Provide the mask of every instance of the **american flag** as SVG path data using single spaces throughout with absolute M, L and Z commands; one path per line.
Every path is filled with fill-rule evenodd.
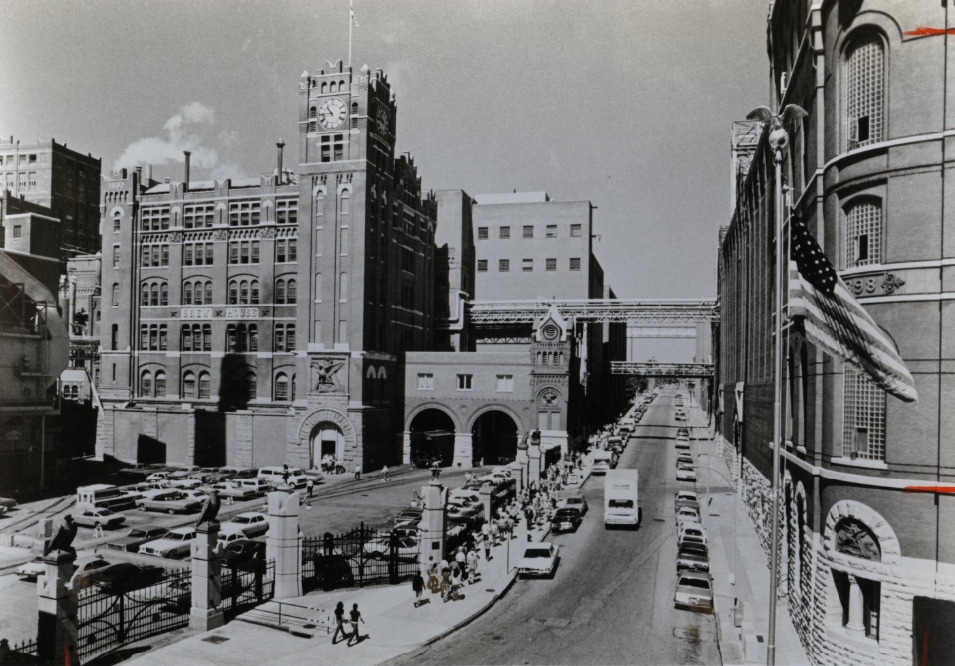
M 805 333 L 830 354 L 840 357 L 866 374 L 881 389 L 907 402 L 917 402 L 918 397 L 911 374 L 899 354 L 894 343 L 851 294 L 802 220 L 792 217 L 790 222 L 792 249 L 789 270 L 789 299 L 790 317 L 802 317 Z

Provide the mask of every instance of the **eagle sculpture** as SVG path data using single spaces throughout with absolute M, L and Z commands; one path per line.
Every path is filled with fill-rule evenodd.
M 43 555 L 48 555 L 55 550 L 58 551 L 64 551 L 75 555 L 75 550 L 71 545 L 76 536 L 78 528 L 71 515 L 66 515 L 64 519 L 64 523 L 59 526 L 54 536 L 44 550 Z
M 221 503 L 216 490 L 212 490 L 210 494 L 203 503 L 198 520 L 197 519 L 196 527 L 206 522 L 211 523 L 216 519 Z

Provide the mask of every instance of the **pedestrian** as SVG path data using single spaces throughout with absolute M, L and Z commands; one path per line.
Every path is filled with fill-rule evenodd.
M 428 562 L 427 569 L 428 581 L 427 586 L 431 593 L 434 594 L 438 593 L 439 589 L 439 583 L 437 573 L 437 566 L 432 555 Z
M 423 576 L 420 571 L 414 573 L 414 576 L 412 582 L 413 591 L 415 592 L 415 596 L 414 607 L 417 608 L 422 602 L 422 597 L 425 585 Z
M 482 528 L 483 541 L 485 552 L 485 559 L 489 562 L 491 559 L 491 546 L 492 546 L 490 533 L 490 529 L 487 525 L 487 522 Z M 485 532 L 485 528 L 487 531 Z
M 500 540 L 500 536 L 499 519 L 492 519 L 490 529 L 491 538 L 494 545 L 498 545 Z
M 451 571 L 446 562 L 441 562 L 444 566 L 441 571 L 441 581 L 440 588 L 443 601 L 447 602 L 450 591 L 451 583 Z
M 466 557 L 467 561 L 468 581 L 469 584 L 473 584 L 477 573 L 478 563 L 478 555 L 476 550 L 469 550 Z
M 308 508 L 311 508 L 312 502 L 311 504 L 312 499 L 314 483 L 313 478 L 308 478 L 306 485 L 307 495 L 306 504 Z
M 455 555 L 455 560 L 461 570 L 463 576 L 466 572 L 467 566 L 466 558 L 463 547 L 459 547 Z
M 437 460 L 432 462 L 431 468 L 432 480 L 437 480 L 440 473 L 440 469 L 439 464 Z
M 358 604 L 354 603 L 351 611 L 350 612 L 350 618 L 352 630 L 352 634 L 349 638 L 348 643 L 350 647 L 352 639 L 359 639 L 358 630 L 359 622 L 364 623 L 364 621 L 358 608 Z
M 338 634 L 341 633 L 343 639 L 346 638 L 346 633 L 344 627 L 344 617 L 345 611 L 343 602 L 339 601 L 334 612 L 336 621 L 336 629 L 332 641 L 334 645 L 337 641 Z
M 381 480 L 382 482 L 386 482 L 389 480 L 388 475 L 388 468 L 386 464 L 382 469 L 381 472 Z
M 451 579 L 448 594 L 448 600 L 456 600 L 458 597 L 458 591 L 462 583 L 462 572 L 456 560 L 451 565 Z
M 510 540 L 512 537 L 514 529 L 514 520 L 510 515 L 505 518 L 505 529 L 504 531 L 507 539 Z
M 104 535 L 104 531 L 101 523 L 97 521 L 94 527 L 94 532 L 93 534 L 94 538 L 102 538 Z
M 360 480 L 361 470 L 360 462 L 359 464 L 356 464 L 354 471 L 354 476 L 355 480 Z

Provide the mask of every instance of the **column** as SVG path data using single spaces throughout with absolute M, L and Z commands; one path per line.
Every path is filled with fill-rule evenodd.
M 67 585 L 73 573 L 73 566 L 76 556 L 73 552 L 56 551 L 43 558 L 46 573 L 39 577 L 37 583 L 38 605 L 38 630 L 37 634 L 38 656 L 41 662 L 61 666 L 67 663 L 77 663 L 76 650 L 78 635 L 77 600 L 71 589 Z
M 541 452 L 539 439 L 531 439 L 528 449 L 528 484 L 532 483 L 539 484 L 541 476 Z
M 456 468 L 464 468 L 469 469 L 473 468 L 473 448 L 472 435 L 469 433 L 455 433 L 454 440 L 454 456 L 452 465 Z
M 523 490 L 526 482 L 524 478 L 525 470 L 524 466 L 519 462 L 515 461 L 508 464 L 507 466 L 511 473 L 512 477 L 515 481 L 515 492 L 518 496 Z
M 865 632 L 863 613 L 864 600 L 862 591 L 855 576 L 851 574 L 847 576 L 849 585 L 849 606 L 848 621 L 846 625 L 847 632 L 851 635 L 864 636 Z
M 520 467 L 523 486 L 529 486 L 529 467 L 528 446 L 529 434 L 518 439 L 517 453 L 515 461 L 515 465 Z M 518 488 L 519 493 L 523 488 Z
M 445 515 L 445 508 L 447 492 L 443 485 L 438 480 L 434 480 L 429 484 L 422 487 L 420 493 L 423 504 L 423 515 L 419 524 L 420 544 L 420 558 L 422 562 L 427 562 L 432 555 L 437 563 L 443 556 L 445 531 L 444 527 Z
M 222 626 L 225 622 L 221 604 L 221 588 L 220 561 L 215 552 L 220 525 L 218 520 L 198 525 L 196 538 L 192 544 L 191 607 L 190 627 L 202 631 L 207 631 Z
M 484 509 L 484 517 L 486 521 L 490 521 L 493 516 L 493 506 L 492 501 L 494 489 L 490 482 L 485 482 L 481 487 L 479 491 L 480 498 Z
M 268 494 L 268 513 L 269 529 L 266 536 L 266 558 L 275 562 L 275 574 L 274 599 L 284 599 L 302 596 L 301 558 L 302 558 L 299 535 L 299 520 L 300 504 L 298 491 L 290 493 L 276 491 Z
M 411 431 L 404 431 L 402 434 L 402 464 L 411 464 Z

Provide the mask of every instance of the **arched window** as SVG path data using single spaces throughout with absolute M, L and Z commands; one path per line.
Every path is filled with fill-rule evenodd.
M 184 399 L 195 399 L 196 395 L 196 386 L 194 373 L 187 371 L 183 376 L 183 380 L 182 395 Z
M 257 378 L 256 374 L 251 372 L 246 375 L 247 393 L 247 399 L 251 401 L 257 399 Z
M 165 397 L 166 393 L 166 376 L 165 372 L 161 371 L 157 371 L 155 378 L 155 397 Z
M 194 304 L 199 305 L 203 304 L 203 293 L 202 284 L 200 281 L 196 281 L 193 286 L 194 294 L 193 296 L 194 300 Z
M 321 93 L 325 94 L 328 90 L 327 82 L 323 81 L 321 85 Z
M 313 210 L 318 224 L 321 221 L 317 218 L 322 218 L 324 214 L 325 196 L 323 191 L 319 191 L 316 195 Z
M 340 276 L 340 285 L 339 302 L 347 302 L 348 296 L 348 276 L 347 272 L 342 272 Z
M 238 281 L 232 280 L 229 284 L 229 298 L 228 302 L 230 305 L 234 305 L 238 304 Z
M 166 283 L 162 283 L 160 290 L 160 306 L 167 306 L 169 302 L 168 295 L 168 286 Z
M 251 283 L 251 292 L 250 303 L 253 305 L 259 305 L 259 284 L 257 280 L 253 280 Z
M 846 211 L 844 222 L 845 256 L 845 268 L 881 263 L 882 208 L 880 202 L 869 199 L 852 204 Z
M 158 284 L 154 283 L 151 287 L 150 304 L 152 306 L 159 306 L 159 291 Z
M 287 294 L 286 299 L 288 304 L 295 304 L 297 299 L 296 291 L 297 291 L 296 281 L 290 279 L 287 284 Z
M 289 401 L 289 380 L 287 375 L 283 373 L 280 373 L 276 376 L 275 385 L 274 397 L 276 401 Z
M 251 324 L 249 327 L 249 352 L 258 352 L 258 338 L 257 325 Z
M 351 106 L 351 110 L 352 114 L 358 114 L 359 108 L 359 106 L 357 102 L 353 102 Z
M 346 215 L 350 213 L 350 192 L 347 190 L 342 190 L 340 197 L 340 210 L 342 215 Z
M 276 282 L 275 295 L 275 303 L 280 304 L 284 304 L 286 297 L 286 285 L 285 281 L 280 279 Z
M 244 305 L 249 305 L 249 285 L 248 281 L 243 280 L 240 285 L 239 304 Z
M 213 304 L 212 289 L 212 282 L 210 281 L 205 283 L 205 304 Z
M 182 300 L 183 305 L 193 305 L 193 294 L 192 283 L 186 282 L 183 287 L 183 291 Z
M 149 284 L 143 283 L 141 290 L 141 306 L 149 306 Z
M 211 395 L 211 379 L 208 372 L 201 372 L 199 375 L 199 386 L 198 399 L 209 399 Z
M 847 145 L 848 150 L 874 143 L 882 140 L 884 131 L 885 75 L 885 56 L 883 42 L 878 35 L 870 33 L 857 38 L 846 51 L 845 70 L 846 74 L 845 93 L 845 102 Z
M 202 327 L 203 347 L 203 351 L 211 351 L 212 347 L 211 324 L 204 324 Z
M 111 350 L 118 350 L 118 346 L 119 330 L 118 324 L 113 324 L 111 328 Z
M 248 348 L 247 328 L 245 324 L 239 324 L 236 328 L 236 351 L 241 352 L 246 352 Z
M 113 231 L 118 233 L 121 229 L 122 213 L 118 210 L 114 212 L 112 217 L 113 223 Z
M 119 284 L 114 283 L 112 290 L 112 305 L 115 307 L 119 306 Z
M 333 81 L 334 82 L 330 82 L 329 87 L 329 92 L 333 93 L 338 91 L 337 90 L 337 83 Z
M 152 374 L 148 371 L 142 372 L 140 387 L 140 395 L 143 397 L 151 397 L 152 393 Z
M 78 400 L 79 396 L 79 388 L 77 385 L 73 385 L 70 391 L 70 395 L 71 399 L 76 400 Z
M 227 327 L 227 336 L 226 347 L 227 351 L 232 352 L 236 351 L 236 328 L 235 324 L 229 324 Z

